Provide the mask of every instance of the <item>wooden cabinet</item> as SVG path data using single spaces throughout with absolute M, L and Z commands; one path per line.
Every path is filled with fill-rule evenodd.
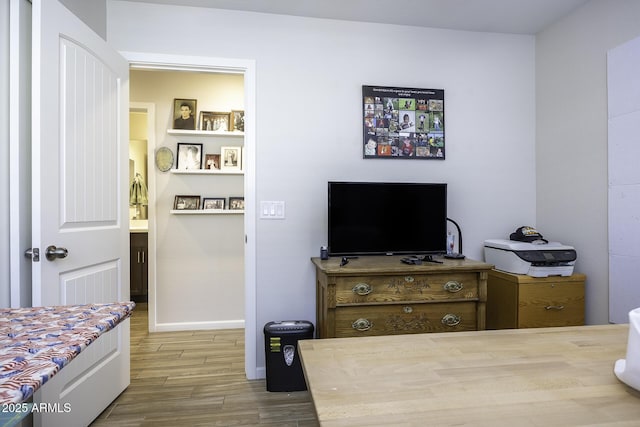
M 148 244 L 148 233 L 130 233 L 130 298 L 136 302 L 147 302 L 148 298 L 148 266 L 147 262 Z
M 487 288 L 486 321 L 487 329 L 525 328 L 584 325 L 584 289 L 586 276 L 582 274 L 575 274 L 566 277 L 558 276 L 539 278 L 508 273 L 492 269 L 489 273 Z
M 494 266 L 473 260 L 455 260 L 443 259 L 442 264 L 426 263 L 419 265 L 408 265 L 401 262 L 402 256 L 365 256 L 350 260 L 345 266 L 340 266 L 340 258 L 323 259 L 311 258 L 316 270 L 316 328 L 318 338 L 365 336 L 452 331 L 477 330 L 485 329 L 485 308 L 487 273 Z

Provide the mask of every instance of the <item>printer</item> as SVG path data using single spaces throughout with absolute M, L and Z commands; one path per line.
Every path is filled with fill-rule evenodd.
M 510 273 L 528 275 L 533 277 L 572 276 L 577 253 L 573 247 L 564 245 L 557 242 L 548 242 L 539 240 L 534 243 L 513 240 L 493 239 L 484 241 L 485 262 L 495 265 L 496 269 Z

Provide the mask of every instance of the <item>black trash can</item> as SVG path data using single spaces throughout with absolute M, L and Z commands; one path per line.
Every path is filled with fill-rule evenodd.
M 267 323 L 264 327 L 266 371 L 266 385 L 267 391 L 302 391 L 307 389 L 298 352 L 297 344 L 298 340 L 313 339 L 314 325 L 307 321 L 279 321 Z

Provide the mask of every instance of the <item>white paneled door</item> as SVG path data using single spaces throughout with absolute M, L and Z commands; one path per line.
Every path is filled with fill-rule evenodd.
M 128 163 L 128 63 L 74 15 L 56 0 L 33 0 L 32 148 L 33 162 L 33 248 L 39 250 L 39 260 L 32 256 L 33 306 L 65 305 L 128 300 L 128 205 L 127 201 Z M 54 426 L 86 425 L 106 407 L 129 383 L 129 321 L 100 338 L 42 388 L 34 397 L 35 402 L 70 404 L 70 411 L 44 412 L 34 418 L 34 425 Z

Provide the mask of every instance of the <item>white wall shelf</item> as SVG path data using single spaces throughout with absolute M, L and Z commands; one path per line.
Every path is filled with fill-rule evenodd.
M 190 174 L 211 175 L 243 175 L 245 171 L 229 171 L 214 169 L 171 169 L 170 172 L 174 174 Z
M 208 209 L 194 210 L 196 209 L 190 210 L 185 209 L 183 210 L 174 210 L 170 210 L 170 214 L 183 215 L 239 215 L 244 214 L 244 210 L 219 209 Z
M 210 131 L 192 130 L 172 129 L 168 129 L 167 132 L 169 135 L 192 136 L 225 136 L 244 137 L 244 132 L 238 131 Z

